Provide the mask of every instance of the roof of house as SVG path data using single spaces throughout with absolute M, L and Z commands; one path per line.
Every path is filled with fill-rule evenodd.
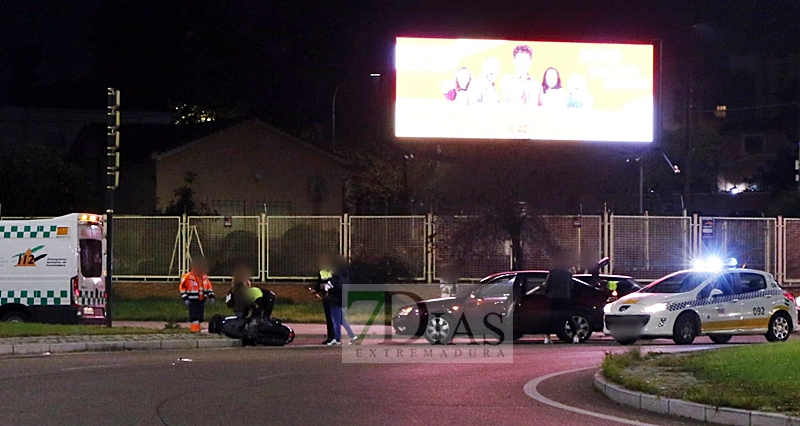
M 241 117 L 232 119 L 189 125 L 157 124 L 123 124 L 120 129 L 120 153 L 128 163 L 142 162 L 151 159 L 158 160 L 180 152 L 205 140 L 210 137 L 226 131 L 245 123 L 254 123 L 268 131 L 294 142 L 299 146 L 316 152 L 342 164 L 350 164 L 343 157 L 286 133 L 254 118 Z M 84 127 L 72 149 L 72 155 L 80 155 L 78 151 L 85 150 L 88 145 L 96 145 L 104 152 L 106 141 L 106 126 L 99 124 L 91 124 Z

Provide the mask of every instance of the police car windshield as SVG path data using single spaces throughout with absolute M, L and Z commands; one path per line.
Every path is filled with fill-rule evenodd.
M 641 290 L 642 293 L 683 293 L 693 290 L 715 274 L 713 272 L 695 271 L 686 271 L 672 274 L 658 280 Z

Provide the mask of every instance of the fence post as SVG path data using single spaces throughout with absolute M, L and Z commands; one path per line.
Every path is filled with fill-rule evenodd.
M 691 264 L 692 260 L 697 258 L 701 256 L 701 237 L 699 233 L 700 226 L 698 214 L 693 214 L 690 229 L 691 229 L 690 238 L 691 250 L 689 263 Z
M 180 274 L 181 277 L 186 273 L 188 273 L 190 260 L 189 234 L 188 230 L 189 226 L 188 222 L 188 218 L 186 214 L 181 215 L 181 230 L 182 240 L 181 238 L 182 246 L 182 264 Z
M 348 262 L 351 261 L 350 244 L 350 231 L 351 231 L 349 215 L 345 213 L 341 218 L 340 229 L 340 253 Z
M 426 257 L 425 261 L 426 269 L 426 279 L 429 284 L 433 282 L 435 267 L 435 257 L 434 253 L 435 247 L 434 240 L 435 236 L 434 223 L 434 217 L 432 213 L 428 213 L 426 218 L 425 235 L 425 249 Z
M 608 230 L 607 251 L 609 259 L 608 270 L 608 274 L 613 274 L 614 268 L 614 232 L 613 213 L 609 212 L 608 215 Z
M 776 250 L 774 258 L 775 259 L 776 279 L 779 284 L 783 283 L 785 272 L 785 227 L 784 218 L 779 215 L 776 221 Z
M 260 235 L 259 240 L 259 278 L 262 282 L 266 281 L 267 271 L 267 257 L 268 239 L 267 234 L 268 230 L 267 225 L 267 218 L 266 213 L 260 213 L 259 232 Z

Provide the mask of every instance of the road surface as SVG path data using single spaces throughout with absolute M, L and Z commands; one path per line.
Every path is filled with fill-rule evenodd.
M 461 424 L 470 425 L 504 424 L 609 426 L 621 423 L 615 417 L 626 419 L 633 424 L 693 425 L 702 423 L 679 420 L 617 406 L 594 391 L 590 380 L 595 368 L 555 376 L 540 383 L 537 390 L 545 402 L 531 398 L 524 390 L 526 383 L 545 375 L 599 365 L 606 352 L 625 350 L 609 340 L 597 340 L 581 345 L 557 344 L 545 346 L 538 340 L 526 340 L 514 346 L 514 364 L 342 364 L 341 348 L 313 346 L 320 339 L 303 338 L 284 348 L 242 348 L 207 350 L 72 354 L 0 359 L 0 418 L 3 424 L 24 425 L 244 425 L 259 424 L 282 425 L 411 425 Z M 613 417 L 603 419 L 552 406 L 547 400 Z M 652 350 L 677 350 L 673 344 L 646 346 Z M 706 348 L 709 342 L 703 337 L 693 348 Z M 761 341 L 753 338 L 734 338 L 734 342 Z M 177 359 L 190 357 L 191 363 Z

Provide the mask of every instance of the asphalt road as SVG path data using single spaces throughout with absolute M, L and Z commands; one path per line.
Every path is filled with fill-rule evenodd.
M 209 350 L 97 353 L 0 359 L 0 423 L 12 425 L 243 425 L 400 425 L 471 424 L 596 425 L 618 425 L 619 421 L 598 418 L 543 404 L 522 391 L 528 381 L 548 374 L 599 365 L 605 352 L 625 350 L 609 340 L 597 340 L 581 345 L 557 344 L 546 346 L 537 339 L 514 344 L 513 364 L 472 363 L 420 364 L 342 364 L 341 348 L 309 346 L 319 339 L 304 338 L 284 348 L 242 348 Z M 648 424 L 667 425 L 692 425 L 701 423 L 678 420 L 617 406 L 592 389 L 591 376 L 597 369 L 587 369 L 546 379 L 537 388 L 543 397 L 573 407 Z M 676 351 L 677 345 L 647 345 L 650 350 Z M 760 342 L 758 338 L 734 338 L 734 342 Z M 704 337 L 693 348 L 706 348 L 708 342 Z M 190 357 L 191 362 L 177 360 Z M 408 345 L 421 348 L 428 345 Z M 366 347 L 376 344 L 368 341 Z

